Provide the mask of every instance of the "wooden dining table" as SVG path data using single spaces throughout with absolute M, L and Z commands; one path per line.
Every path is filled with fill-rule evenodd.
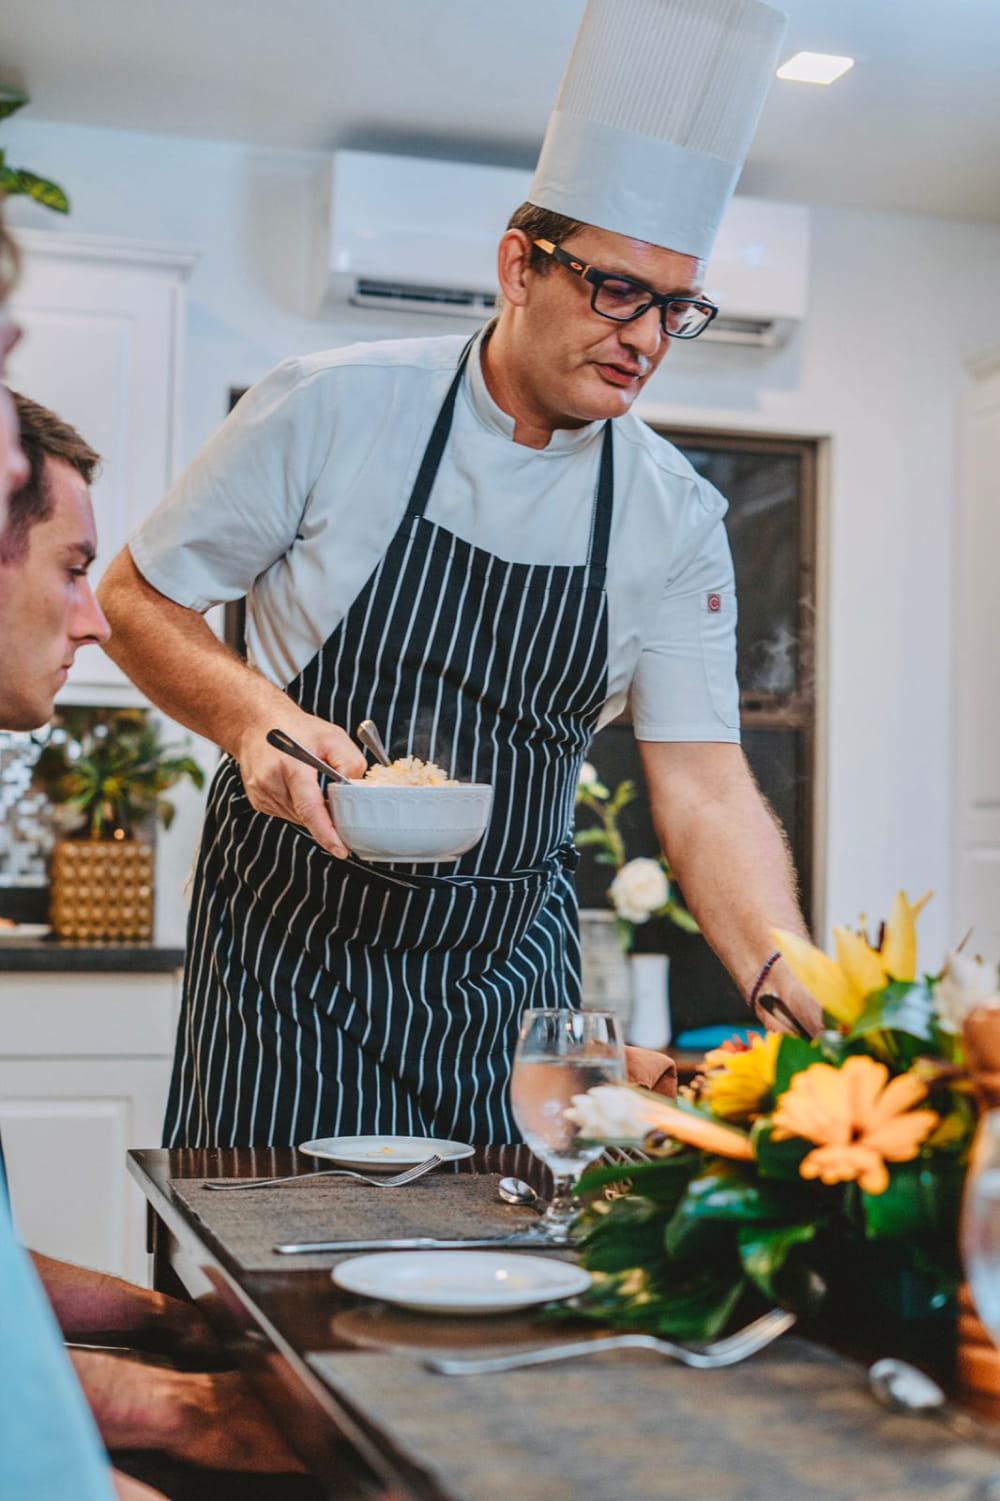
M 953 1408 L 943 1418 L 889 1412 L 873 1400 L 864 1364 L 793 1332 L 741 1366 L 711 1371 L 688 1370 L 647 1351 L 604 1352 L 566 1363 L 496 1375 L 439 1376 L 424 1364 L 433 1354 L 500 1352 L 590 1335 L 595 1327 L 539 1309 L 483 1316 L 413 1312 L 344 1292 L 331 1278 L 339 1255 L 279 1256 L 273 1248 L 278 1241 L 447 1233 L 459 1238 L 519 1232 L 533 1222 L 536 1211 L 502 1204 L 495 1190 L 501 1173 L 547 1186 L 537 1164 L 525 1147 L 485 1148 L 406 1187 L 386 1190 L 335 1177 L 227 1195 L 205 1189 L 205 1182 L 308 1173 L 323 1165 L 293 1149 L 135 1150 L 128 1167 L 148 1200 L 154 1286 L 197 1303 L 323 1493 L 342 1501 L 574 1501 L 577 1497 L 675 1501 L 701 1492 L 716 1501 L 892 1501 L 933 1495 L 936 1501 L 977 1501 L 1000 1493 L 985 1488 L 1000 1471 L 1000 1427 Z

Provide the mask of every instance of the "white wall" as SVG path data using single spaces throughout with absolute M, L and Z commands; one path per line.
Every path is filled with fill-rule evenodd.
M 829 438 L 824 543 L 828 628 L 820 687 L 825 707 L 826 848 L 820 877 L 827 921 L 850 921 L 862 910 L 876 920 L 902 884 L 914 895 L 934 886 L 939 895 L 922 921 L 924 957 L 931 965 L 954 934 L 950 907 L 952 532 L 958 465 L 956 421 L 966 358 L 1000 345 L 1000 228 L 913 216 L 816 209 L 810 315 L 804 329 L 786 349 L 771 357 L 710 346 L 676 346 L 647 392 L 643 412 L 660 421 L 812 435 Z M 273 152 L 206 142 L 15 120 L 3 130 L 9 161 L 61 181 L 75 204 L 67 229 L 194 246 L 202 253 L 190 283 L 182 455 L 190 457 L 225 415 L 229 387 L 249 384 L 282 357 L 368 337 L 461 331 L 460 320 L 405 319 L 347 309 L 336 321 L 314 322 L 306 315 L 320 158 L 310 153 Z M 184 839 L 172 841 L 162 880 L 178 883 L 191 819 L 183 817 Z M 13 205 L 12 220 L 58 229 L 56 218 L 29 205 Z

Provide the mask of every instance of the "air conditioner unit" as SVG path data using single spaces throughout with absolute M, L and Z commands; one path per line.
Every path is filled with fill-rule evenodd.
M 496 246 L 514 209 L 528 197 L 532 174 L 521 170 L 355 151 L 337 151 L 332 158 L 319 259 L 318 313 L 330 313 L 332 303 L 343 302 L 390 311 L 454 315 L 480 321 L 491 316 L 497 296 Z M 716 244 L 704 287 L 723 309 L 703 338 L 766 347 L 780 344 L 805 313 L 808 275 L 808 210 L 799 206 L 738 197 L 732 202 Z

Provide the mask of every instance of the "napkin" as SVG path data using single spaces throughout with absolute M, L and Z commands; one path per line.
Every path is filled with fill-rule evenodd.
M 628 1082 L 639 1085 L 669 1098 L 675 1098 L 677 1094 L 677 1076 L 675 1060 L 664 1053 L 634 1046 L 626 1046 L 625 1050 Z

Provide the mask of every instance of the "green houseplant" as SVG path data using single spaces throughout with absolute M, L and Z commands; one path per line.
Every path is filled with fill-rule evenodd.
M 64 190 L 52 181 L 40 177 L 27 169 L 13 167 L 7 164 L 5 151 L 0 150 L 0 195 L 8 196 L 26 195 L 47 207 L 61 213 L 69 213 L 69 200 Z M 7 118 L 29 102 L 27 94 L 11 88 L 2 88 L 0 92 L 0 120 Z
M 153 850 L 148 836 L 157 821 L 166 829 L 174 818 L 174 806 L 163 794 L 185 777 L 201 789 L 205 776 L 195 759 L 164 743 L 146 710 L 64 707 L 59 711 L 33 771 L 33 786 L 46 794 L 64 836 L 54 848 L 51 875 L 51 917 L 53 929 L 64 938 L 149 938 L 152 934 L 153 896 Z

